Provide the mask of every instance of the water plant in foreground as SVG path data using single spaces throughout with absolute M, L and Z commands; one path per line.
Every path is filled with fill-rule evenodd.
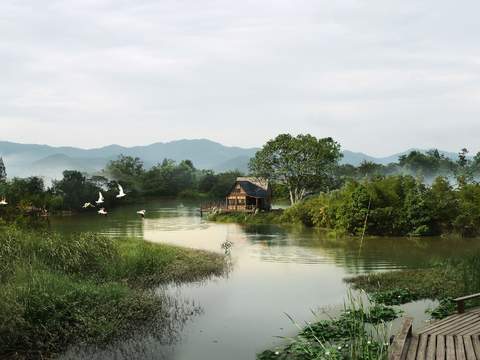
M 293 338 L 285 338 L 289 343 L 282 348 L 271 350 L 266 350 L 256 355 L 258 360 L 265 360 L 278 359 L 282 360 L 291 359 L 305 360 L 324 359 L 386 359 L 388 351 L 388 342 L 389 326 L 388 322 L 398 317 L 399 311 L 385 306 L 372 303 L 365 303 L 362 298 L 349 296 L 340 315 L 326 319 L 320 319 L 319 314 L 313 313 L 319 319 L 313 323 L 308 323 L 303 327 L 298 324 L 290 317 L 289 318 L 300 330 L 299 334 Z
M 211 253 L 180 248 L 172 246 L 150 244 L 134 239 L 113 239 L 91 233 L 63 236 L 55 233 L 23 230 L 13 227 L 5 227 L 0 235 L 0 358 L 34 359 L 51 357 L 78 343 L 93 344 L 102 346 L 147 326 L 155 320 L 158 332 L 168 331 L 176 314 L 171 302 L 164 294 L 153 291 L 153 286 L 168 282 L 193 281 L 223 274 L 225 257 Z

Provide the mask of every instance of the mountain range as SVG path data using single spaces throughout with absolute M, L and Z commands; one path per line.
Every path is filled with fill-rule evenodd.
M 85 149 L 70 147 L 55 147 L 47 145 L 25 144 L 4 141 L 0 141 L 0 155 L 4 160 L 9 177 L 38 175 L 50 179 L 60 178 L 63 170 L 68 169 L 91 173 L 102 170 L 109 161 L 117 158 L 120 154 L 139 157 L 144 163 L 147 168 L 159 163 L 166 158 L 178 161 L 190 159 L 198 169 L 211 169 L 218 172 L 237 169 L 246 173 L 249 160 L 259 148 L 246 148 L 226 146 L 206 139 L 180 140 L 162 143 L 161 142 L 143 146 L 126 147 L 118 145 L 111 145 L 99 148 Z M 358 166 L 363 160 L 386 164 L 397 161 L 398 157 L 411 151 L 411 149 L 404 152 L 395 154 L 385 157 L 374 157 L 361 152 L 343 151 L 343 157 L 340 163 Z M 447 157 L 456 158 L 458 154 L 441 151 Z

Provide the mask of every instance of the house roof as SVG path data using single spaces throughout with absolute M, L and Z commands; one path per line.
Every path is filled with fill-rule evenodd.
M 238 177 L 235 183 L 239 184 L 248 196 L 258 198 L 266 198 L 268 195 L 268 180 L 259 178 L 249 177 Z
M 245 182 L 249 182 L 265 190 L 268 190 L 268 187 L 269 183 L 267 179 L 256 177 L 237 177 L 236 181 L 238 182 L 241 181 Z

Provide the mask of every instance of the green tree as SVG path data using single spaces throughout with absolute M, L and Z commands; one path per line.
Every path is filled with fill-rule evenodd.
M 2 157 L 0 157 L 0 182 L 6 182 L 7 178 L 6 168 Z
M 358 167 L 358 172 L 361 177 L 365 177 L 370 178 L 376 175 L 380 175 L 383 174 L 383 170 L 384 166 L 380 164 L 375 163 L 371 161 L 364 160 L 361 163 Z
M 93 202 L 98 193 L 101 189 L 95 185 L 96 184 L 89 180 L 80 172 L 75 170 L 67 170 L 63 172 L 63 179 L 59 181 L 54 181 L 52 190 L 54 194 L 62 196 L 63 200 L 63 207 L 69 209 L 80 209 L 85 202 Z
M 331 138 L 324 138 L 318 139 L 310 134 L 294 136 L 287 134 L 282 134 L 269 141 L 258 151 L 250 162 L 249 167 L 254 176 L 263 177 L 287 186 L 292 205 L 303 199 L 309 192 L 329 189 L 333 183 L 334 171 L 341 156 L 340 145 Z
M 114 180 L 121 183 L 125 190 L 131 196 L 137 195 L 140 191 L 142 178 L 145 174 L 144 165 L 140 158 L 128 156 L 120 155 L 117 160 L 113 160 L 108 163 L 105 170 L 106 174 Z
M 457 182 L 460 187 L 464 186 L 469 183 L 473 181 L 473 170 L 472 161 L 468 159 L 467 154 L 468 156 L 468 151 L 466 148 L 462 148 L 458 155 L 456 174 Z

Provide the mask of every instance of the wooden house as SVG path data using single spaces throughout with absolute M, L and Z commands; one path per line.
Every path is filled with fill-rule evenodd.
M 255 211 L 256 209 L 263 210 L 270 210 L 272 199 L 272 192 L 268 180 L 260 178 L 250 177 L 238 177 L 235 183 L 226 197 L 226 207 L 227 211 L 246 211 L 244 212 Z

